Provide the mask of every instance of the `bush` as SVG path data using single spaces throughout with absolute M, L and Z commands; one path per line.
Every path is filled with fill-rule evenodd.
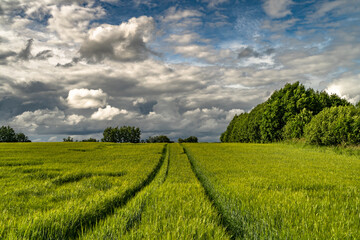
M 90 139 L 85 139 L 80 142 L 98 142 L 98 140 L 94 138 L 88 138 Z
M 303 109 L 299 114 L 295 115 L 292 119 L 287 122 L 284 128 L 283 134 L 283 138 L 286 139 L 290 139 L 299 138 L 303 137 L 304 131 L 305 126 L 311 121 L 312 117 L 312 112 L 306 109 Z
M 338 107 L 334 107 L 325 109 L 313 118 L 308 125 L 306 125 L 304 133 L 305 138 L 308 143 L 320 145 L 327 145 L 350 144 L 356 144 L 360 143 L 360 110 L 352 106 L 342 106 Z
M 195 136 L 191 136 L 185 139 L 179 138 L 178 141 L 180 143 L 196 143 L 198 142 L 198 138 Z
M 146 141 L 148 143 L 169 143 L 171 142 L 169 138 L 168 137 L 164 135 L 160 135 L 160 136 L 149 137 Z
M 63 142 L 74 142 L 74 139 L 72 137 L 68 136 L 67 138 L 63 138 Z

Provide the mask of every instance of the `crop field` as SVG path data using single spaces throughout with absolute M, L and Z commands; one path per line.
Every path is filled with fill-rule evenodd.
M 275 239 L 360 239 L 360 158 L 354 155 L 339 154 L 325 148 L 303 148 L 295 145 L 277 144 L 202 143 L 194 144 L 120 144 L 98 143 L 26 143 L 10 144 L 2 143 L 0 149 L 0 239 Z
M 0 147 L 0 238 L 16 239 L 20 238 L 31 239 L 60 239 L 73 238 L 85 228 L 93 225 L 113 212 L 115 208 L 122 206 L 138 191 L 146 184 L 151 181 L 160 165 L 164 144 L 139 145 L 127 144 L 68 143 L 42 143 L 8 144 L 2 143 Z
M 304 148 L 283 144 L 183 144 L 196 173 L 214 204 L 223 217 L 225 224 L 235 238 L 244 239 L 360 239 L 360 161 L 359 156 L 340 155 L 331 150 Z

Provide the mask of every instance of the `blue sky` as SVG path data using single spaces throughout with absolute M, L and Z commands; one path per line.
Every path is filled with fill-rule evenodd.
M 320 1 L 270 0 L 253 1 L 235 0 L 158 1 L 146 0 L 56 0 L 39 1 L 21 0 L 6 0 L 0 2 L 0 125 L 11 125 L 15 130 L 24 132 L 34 141 L 61 141 L 63 137 L 71 136 L 79 140 L 90 137 L 101 138 L 103 129 L 109 126 L 133 125 L 142 128 L 142 138 L 163 134 L 173 139 L 195 135 L 203 141 L 217 141 L 234 115 L 248 111 L 268 98 L 273 91 L 282 87 L 289 82 L 299 81 L 308 87 L 337 94 L 353 103 L 360 101 L 360 3 L 356 0 L 324 0 Z

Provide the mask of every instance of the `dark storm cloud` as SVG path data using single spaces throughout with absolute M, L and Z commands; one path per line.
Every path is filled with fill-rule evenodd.
M 2 97 L 0 95 L 0 120 L 7 120 L 11 118 L 21 114 L 26 111 L 34 111 L 38 109 L 44 109 L 48 108 L 51 109 L 55 107 L 64 108 L 63 104 L 60 100 L 61 93 L 56 85 L 51 86 L 38 81 L 27 83 L 15 84 L 12 79 L 0 79 L 4 83 L 11 87 L 11 92 L 5 92 Z
M 15 56 L 18 54 L 15 52 L 11 51 L 7 51 L 5 52 L 0 52 L 0 65 L 6 65 L 8 62 L 7 58 L 10 57 Z
M 8 57 L 17 55 L 16 54 L 16 53 L 12 51 L 6 51 L 8 52 L 4 52 L 0 53 L 0 60 L 3 60 L 7 58 Z
M 73 66 L 81 60 L 80 58 L 73 58 L 72 61 L 64 64 L 57 63 L 56 67 L 58 67 L 69 68 Z
M 19 52 L 18 57 L 20 59 L 24 60 L 28 60 L 32 57 L 31 52 L 32 45 L 34 40 L 33 39 L 29 39 L 27 42 L 26 47 L 22 50 Z
M 269 55 L 273 54 L 274 52 L 275 54 L 275 49 L 273 48 L 267 48 L 269 49 L 265 50 L 264 54 Z
M 37 81 L 33 81 L 33 82 L 18 84 L 12 84 L 12 87 L 17 90 L 20 91 L 21 94 L 26 94 L 27 97 L 29 95 L 27 94 L 32 94 L 48 92 L 57 92 L 57 90 L 55 86 L 50 86 L 44 83 Z
M 157 103 L 157 101 L 148 101 L 150 102 L 142 103 L 138 103 L 137 105 L 141 114 L 146 115 L 153 111 L 154 111 L 154 105 L 158 104 Z
M 270 55 L 274 53 L 275 51 L 275 49 L 273 48 L 269 48 L 264 51 L 265 52 L 260 53 L 256 51 L 251 47 L 247 47 L 241 51 L 238 55 L 238 59 L 253 57 L 257 57 L 256 58 L 263 56 L 261 55 Z
M 28 39 L 25 48 L 21 50 L 18 54 L 18 58 L 26 61 L 31 59 L 44 60 L 49 58 L 53 56 L 53 52 L 50 50 L 44 50 L 40 52 L 38 52 L 34 57 L 31 52 L 33 46 L 34 40 L 32 39 Z
M 254 48 L 248 47 L 244 49 L 238 54 L 238 59 L 252 57 L 258 57 L 261 55 L 253 49 Z
M 81 57 L 87 59 L 93 63 L 100 62 L 105 59 L 109 59 L 122 62 L 141 61 L 145 60 L 151 55 L 155 55 L 160 56 L 157 53 L 149 49 L 143 41 L 142 39 L 133 39 L 132 41 L 128 41 L 124 38 L 120 38 L 118 39 L 112 39 L 108 41 L 101 42 L 93 41 L 88 41 L 83 44 L 80 49 L 80 53 Z M 124 49 L 122 53 L 116 51 L 114 46 L 113 41 L 116 41 L 121 44 Z
M 45 50 L 43 51 L 42 51 L 36 54 L 35 58 L 40 60 L 44 60 L 53 56 L 53 54 L 51 50 Z

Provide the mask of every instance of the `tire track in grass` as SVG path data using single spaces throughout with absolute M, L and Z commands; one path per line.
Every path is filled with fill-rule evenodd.
M 159 182 L 154 182 L 157 180 L 154 180 L 153 184 L 155 185 L 151 186 L 149 184 L 149 190 L 144 189 L 141 191 L 146 191 L 145 195 L 147 195 L 141 200 L 139 211 L 137 211 L 134 215 L 130 216 L 128 221 L 126 223 L 126 232 L 130 231 L 135 225 L 141 221 L 141 217 L 144 210 L 146 206 L 146 203 L 148 199 L 155 190 L 158 187 L 165 182 L 168 175 L 170 160 L 171 153 L 169 145 L 167 145 L 167 152 L 165 156 L 167 160 L 164 174 L 159 173 Z
M 24 229 L 19 229 L 18 233 L 19 233 L 18 237 L 24 239 L 72 239 L 76 238 L 85 230 L 90 229 L 96 225 L 99 221 L 108 217 L 114 213 L 117 208 L 120 208 L 125 205 L 140 191 L 151 183 L 158 173 L 167 155 L 167 145 L 165 145 L 158 163 L 146 178 L 139 184 L 130 189 L 128 189 L 120 195 L 115 194 L 109 198 L 101 199 L 101 204 L 96 204 L 79 212 L 79 214 L 75 216 L 70 213 L 50 214 L 41 219 L 36 218 L 29 228 L 27 225 Z
M 227 206 L 223 206 L 223 203 L 220 195 L 207 177 L 196 163 L 196 161 L 184 146 L 182 146 L 189 160 L 192 169 L 196 177 L 204 189 L 207 196 L 211 202 L 217 210 L 221 219 L 221 223 L 231 237 L 231 239 L 239 239 L 237 238 L 244 239 L 244 232 L 243 225 L 239 219 L 243 220 L 241 216 L 238 216 L 238 213 L 230 210 L 232 209 L 226 209 Z
M 122 235 L 112 235 L 112 239 L 203 239 L 230 239 L 224 228 L 219 224 L 220 220 L 217 212 L 211 203 L 207 198 L 201 185 L 192 170 L 188 159 L 182 148 L 178 143 L 170 144 L 171 159 L 169 167 L 168 177 L 164 183 L 157 188 L 152 194 L 146 204 L 144 213 L 141 222 L 128 232 Z
M 147 202 L 155 190 L 165 182 L 168 175 L 171 151 L 170 150 L 169 145 L 167 145 L 167 150 L 165 158 L 166 160 L 155 179 L 147 186 L 139 192 L 122 208 L 119 208 L 112 216 L 102 220 L 94 227 L 90 229 L 83 231 L 79 239 L 119 239 L 133 228 L 142 221 L 142 215 L 146 207 Z

